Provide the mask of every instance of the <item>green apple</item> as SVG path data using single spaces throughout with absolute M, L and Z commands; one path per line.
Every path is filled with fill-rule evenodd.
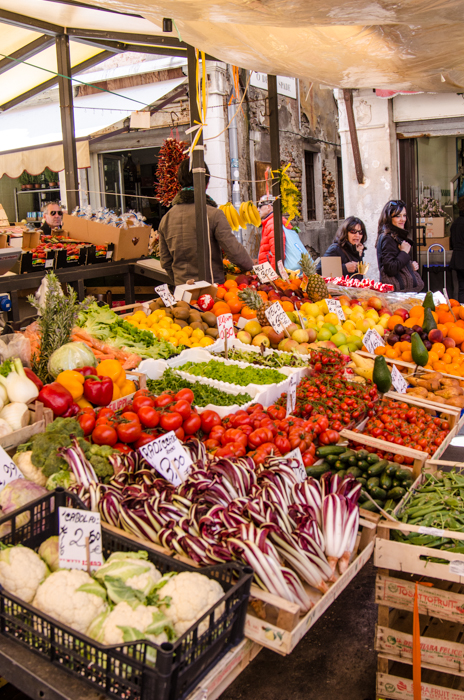
M 334 335 L 332 335 L 331 340 L 338 347 L 343 346 L 341 345 L 346 345 L 347 339 L 345 334 L 341 332 L 338 332 Z
M 362 339 L 356 335 L 352 334 L 354 335 L 347 335 L 347 344 L 353 344 L 355 345 L 357 349 L 362 349 L 361 348 L 363 344 Z
M 320 341 L 328 341 L 332 338 L 332 333 L 326 328 L 321 328 L 318 333 L 317 336 L 317 340 Z
M 333 324 L 329 323 L 324 323 L 322 327 L 323 328 L 329 330 L 332 335 L 336 334 L 338 332 L 336 327 Z
M 342 353 L 346 355 L 349 355 L 349 346 L 345 344 L 338 346 L 338 350 Z

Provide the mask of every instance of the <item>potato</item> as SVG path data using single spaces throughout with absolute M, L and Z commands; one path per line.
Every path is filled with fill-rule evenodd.
M 455 396 L 447 400 L 446 403 L 448 405 L 457 407 L 462 408 L 464 408 L 464 395 L 459 395 L 461 396 Z

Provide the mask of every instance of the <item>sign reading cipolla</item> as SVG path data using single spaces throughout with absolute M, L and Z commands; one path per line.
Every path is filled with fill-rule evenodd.
M 296 79 L 282 76 L 277 76 L 277 92 L 282 95 L 295 99 L 296 99 L 297 95 Z M 268 90 L 268 78 L 267 74 L 253 71 L 250 80 L 250 85 L 264 90 Z

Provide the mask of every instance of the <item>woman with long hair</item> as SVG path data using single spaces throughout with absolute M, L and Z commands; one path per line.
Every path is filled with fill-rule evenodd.
M 381 213 L 378 224 L 378 234 L 376 244 L 377 257 L 380 276 L 380 281 L 394 286 L 395 291 L 409 291 L 420 292 L 423 288 L 424 284 L 418 272 L 419 264 L 413 260 L 412 251 L 413 241 L 408 237 L 407 224 L 407 216 L 405 203 L 401 200 L 390 200 L 384 207 Z
M 359 274 L 355 274 L 358 268 L 358 263 L 362 261 L 365 249 L 364 245 L 367 238 L 366 228 L 362 220 L 354 216 L 350 216 L 341 224 L 336 233 L 334 241 L 326 251 L 322 257 L 341 257 L 343 275 L 353 276 L 357 279 L 363 279 L 363 275 Z M 317 273 L 321 275 L 321 262 L 319 262 L 316 269 Z

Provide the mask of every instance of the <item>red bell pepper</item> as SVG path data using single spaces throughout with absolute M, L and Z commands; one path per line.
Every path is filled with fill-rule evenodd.
M 81 409 L 77 403 L 72 403 L 70 407 L 63 413 L 61 417 L 65 418 L 77 416 Z
M 95 375 L 88 375 L 84 383 L 84 398 L 93 404 L 100 406 L 107 406 L 112 401 L 113 391 L 113 380 L 109 377 L 99 377 Z
M 42 402 L 44 406 L 51 409 L 55 416 L 61 416 L 67 412 L 74 402 L 72 395 L 64 386 L 57 382 L 52 382 L 52 383 L 44 386 L 39 393 L 38 400 Z
M 24 370 L 27 377 L 29 379 L 36 385 L 39 391 L 41 391 L 43 387 L 43 383 L 35 373 L 30 369 L 24 366 Z
M 86 366 L 81 368 L 77 368 L 74 370 L 80 373 L 85 377 L 90 376 L 94 376 L 96 371 L 95 367 Z

